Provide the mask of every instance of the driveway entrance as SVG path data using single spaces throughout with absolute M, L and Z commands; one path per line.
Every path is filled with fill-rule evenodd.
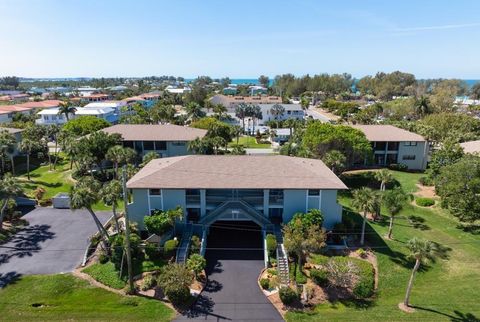
M 259 288 L 257 281 L 259 275 L 264 266 L 263 255 L 263 241 L 261 228 L 255 223 L 248 221 L 218 221 L 211 225 L 207 241 L 207 253 L 206 251 L 208 283 L 205 289 L 200 295 L 194 307 L 183 316 L 179 317 L 176 321 L 197 320 L 210 320 L 219 321 L 223 320 L 244 321 L 283 321 L 281 316 Z

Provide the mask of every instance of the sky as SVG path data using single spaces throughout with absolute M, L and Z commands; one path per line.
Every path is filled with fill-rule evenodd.
M 272 77 L 279 74 L 292 73 L 297 75 L 346 72 L 358 77 L 374 74 L 379 71 L 389 72 L 399 70 L 413 73 L 419 78 L 449 78 L 480 79 L 480 1 L 476 0 L 329 0 L 245 0 L 241 1 L 213 0 L 0 0 L 0 76 L 13 75 L 24 77 L 132 77 L 170 75 L 192 78 L 201 75 L 208 75 L 212 77 L 255 78 L 262 74 Z

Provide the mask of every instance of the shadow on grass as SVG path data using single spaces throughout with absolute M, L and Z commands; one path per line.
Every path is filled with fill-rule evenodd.
M 0 288 L 4 288 L 5 286 L 14 284 L 18 281 L 19 281 L 22 275 L 12 271 L 13 272 L 1 273 L 0 274 Z
M 426 311 L 444 316 L 450 318 L 450 321 L 455 322 L 480 322 L 480 320 L 478 317 L 471 313 L 463 313 L 457 310 L 453 311 L 455 315 L 450 314 L 433 309 L 417 306 L 411 306 L 417 310 Z
M 414 215 L 410 215 L 407 219 L 413 228 L 423 230 L 421 231 L 430 230 L 430 228 L 429 226 L 425 224 L 425 219 L 419 216 Z
M 364 187 L 368 187 L 372 189 L 379 190 L 381 182 L 376 179 L 374 171 L 364 171 L 366 172 L 354 173 L 350 173 L 342 174 L 340 178 L 345 184 L 350 189 L 358 189 Z M 400 183 L 396 180 L 391 181 L 386 186 L 387 189 L 391 189 L 395 187 L 399 187 Z
M 460 224 L 455 228 L 459 229 L 463 230 L 462 231 L 470 233 L 474 235 L 479 235 L 480 233 L 480 224 Z

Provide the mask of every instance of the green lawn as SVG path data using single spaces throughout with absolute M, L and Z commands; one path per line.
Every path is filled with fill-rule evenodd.
M 59 160 L 55 169 L 56 170 L 51 170 L 49 165 L 41 165 L 32 160 L 32 164 L 30 174 L 31 180 L 29 181 L 26 174 L 26 165 L 22 161 L 17 167 L 17 174 L 26 195 L 29 197 L 33 198 L 33 192 L 38 186 L 43 188 L 47 191 L 42 199 L 48 199 L 53 197 L 60 192 L 69 193 L 74 181 L 71 176 L 72 172 L 70 169 L 70 164 L 68 160 Z M 111 207 L 106 205 L 100 201 L 93 206 L 94 210 L 105 211 L 111 210 Z M 118 209 L 123 209 L 123 202 L 120 202 Z
M 245 136 L 243 136 L 239 138 L 239 143 L 241 146 L 242 144 L 244 148 L 271 148 L 271 144 L 258 144 L 256 141 L 255 137 Z M 229 147 L 230 147 L 237 144 L 236 138 L 234 138 L 232 142 L 229 143 Z
M 368 243 L 376 251 L 379 268 L 379 287 L 375 300 L 370 302 L 340 302 L 323 304 L 315 308 L 314 314 L 300 313 L 287 313 L 287 321 L 316 321 L 320 319 L 331 321 L 397 321 L 401 320 L 430 321 L 480 321 L 480 304 L 478 299 L 480 280 L 480 236 L 464 232 L 457 227 L 458 223 L 451 215 L 436 206 L 432 208 L 423 208 L 408 204 L 398 217 L 394 229 L 394 240 L 388 241 L 382 238 L 388 229 L 387 222 L 369 223 Z M 405 314 L 397 308 L 397 304 L 402 301 L 413 263 L 407 258 L 408 252 L 405 246 L 406 241 L 415 236 L 426 238 L 440 244 L 445 257 L 437 259 L 435 263 L 423 267 L 416 277 L 411 298 L 411 304 L 417 307 L 414 314 Z M 397 182 L 408 192 L 414 192 L 416 183 L 421 174 L 393 172 Z M 342 193 L 339 199 L 348 211 L 350 204 L 350 192 Z M 348 186 L 359 186 L 362 179 L 358 174 L 354 179 L 345 180 Z M 411 215 L 415 216 L 413 220 L 407 218 Z M 354 212 L 349 214 L 358 217 Z
M 0 315 L 2 321 L 130 321 L 169 321 L 175 316 L 174 312 L 161 302 L 141 297 L 126 297 L 92 286 L 86 282 L 71 275 L 42 275 L 22 277 L 17 281 L 0 290 Z

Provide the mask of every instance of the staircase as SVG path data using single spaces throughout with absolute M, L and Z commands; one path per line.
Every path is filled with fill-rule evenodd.
M 176 263 L 180 263 L 184 264 L 186 262 L 190 245 L 190 243 L 192 235 L 192 231 L 193 227 L 192 224 L 187 224 L 181 238 L 181 241 L 176 253 Z
M 238 199 L 239 200 L 232 200 L 226 201 L 221 204 L 216 208 L 210 212 L 207 216 L 201 218 L 198 224 L 207 225 L 207 226 L 213 223 L 227 211 L 232 210 L 241 210 L 252 219 L 256 223 L 263 227 L 268 227 L 271 223 L 268 218 L 265 217 L 264 214 L 259 212 L 246 202 Z
M 277 269 L 278 275 L 280 279 L 280 284 L 287 287 L 290 283 L 289 270 L 288 261 L 288 257 L 287 253 L 283 244 L 283 236 L 280 225 L 275 225 L 274 229 L 274 233 L 276 237 L 277 241 L 277 247 L 276 251 L 277 259 Z

